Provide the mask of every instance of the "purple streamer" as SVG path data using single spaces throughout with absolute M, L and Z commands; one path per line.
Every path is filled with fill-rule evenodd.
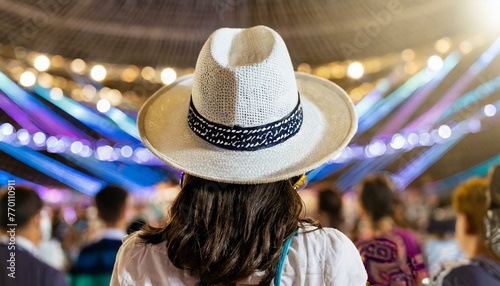
M 500 51 L 500 38 L 499 37 L 480 57 L 455 83 L 448 91 L 444 93 L 442 98 L 431 108 L 407 126 L 407 129 L 412 130 L 424 129 L 430 126 L 439 119 L 449 106 L 451 106 L 456 99 L 461 96 L 463 91 L 482 70 L 490 64 Z
M 0 90 L 0 108 L 10 117 L 30 133 L 33 134 L 41 130 L 33 123 L 31 121 L 25 112 L 15 104 Z

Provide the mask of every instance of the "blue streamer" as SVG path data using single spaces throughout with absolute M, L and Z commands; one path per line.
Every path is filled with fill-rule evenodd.
M 85 194 L 92 195 L 101 189 L 105 184 L 103 181 L 97 180 L 85 174 L 71 168 L 51 158 L 41 154 L 25 146 L 14 146 L 0 141 L 0 150 L 6 153 L 27 165 L 42 172 L 67 185 Z

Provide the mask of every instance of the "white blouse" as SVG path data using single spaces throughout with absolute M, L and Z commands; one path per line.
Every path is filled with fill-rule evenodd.
M 342 233 L 336 229 L 326 228 L 305 233 L 304 232 L 313 229 L 308 226 L 305 230 L 301 228 L 297 236 L 293 238 L 285 263 L 281 279 L 281 285 L 308 286 L 330 285 L 349 286 L 365 286 L 368 278 L 358 251 L 350 240 Z M 125 238 L 123 244 L 118 252 L 110 285 L 133 286 L 131 285 L 144 286 L 158 285 L 167 286 L 196 285 L 200 282 L 196 277 L 190 276 L 188 272 L 177 268 L 170 261 L 167 254 L 166 243 L 156 245 L 142 243 L 137 232 Z M 265 272 L 256 272 L 251 276 L 238 282 L 237 285 L 257 285 Z

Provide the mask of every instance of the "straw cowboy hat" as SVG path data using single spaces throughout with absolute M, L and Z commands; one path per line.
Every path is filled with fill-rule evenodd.
M 143 143 L 158 157 L 172 167 L 195 176 L 220 182 L 248 184 L 267 183 L 287 179 L 311 170 L 328 161 L 346 146 L 357 130 L 357 119 L 352 102 L 343 90 L 332 82 L 307 74 L 295 73 L 284 40 L 273 30 L 263 25 L 246 29 L 223 28 L 214 32 L 205 43 L 199 55 L 194 74 L 182 77 L 173 83 L 160 89 L 144 104 L 138 115 L 138 128 Z

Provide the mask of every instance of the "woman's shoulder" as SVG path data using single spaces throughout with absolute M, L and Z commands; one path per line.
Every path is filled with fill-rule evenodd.
M 334 237 L 340 239 L 348 238 L 342 233 L 342 232 L 334 228 L 326 227 L 320 227 L 310 224 L 303 224 L 305 225 L 299 227 L 298 232 L 298 234 L 303 234 L 307 235 L 312 238 L 313 237 Z
M 141 238 L 140 235 L 140 231 L 137 231 L 133 233 L 126 236 L 123 240 L 123 242 L 120 250 L 122 250 L 122 251 L 126 250 L 130 251 L 131 250 L 145 247 L 144 242 Z
M 157 244 L 147 243 L 141 236 L 141 231 L 137 231 L 127 236 L 123 239 L 122 245 L 118 254 L 126 258 L 133 258 L 136 254 L 141 253 L 148 253 L 148 255 L 167 254 L 166 245 L 165 243 Z
M 111 284 L 112 286 L 121 285 L 194 285 L 197 280 L 191 277 L 184 271 L 175 267 L 168 258 L 166 243 L 154 244 L 145 242 L 140 236 L 141 232 L 135 232 L 125 238 L 121 247 L 117 255 Z
M 123 241 L 123 245 L 132 245 L 141 241 L 143 240 L 140 237 L 141 231 L 136 231 L 124 237 Z
M 314 282 L 308 281 L 301 285 L 364 285 L 367 279 L 367 275 L 358 252 L 351 240 L 339 230 L 331 228 L 317 228 L 313 226 L 306 226 L 300 229 L 292 244 L 288 257 L 289 262 L 291 267 L 296 269 L 295 273 L 304 273 L 312 277 L 319 275 L 323 279 L 321 283 Z M 295 277 L 294 281 L 300 281 L 300 277 Z
M 352 241 L 347 236 L 337 229 L 331 228 L 319 228 L 309 225 L 307 225 L 300 229 L 296 238 L 292 244 L 292 248 L 295 243 L 295 247 L 301 249 L 310 254 L 314 254 L 313 257 L 319 257 L 323 256 L 327 260 L 336 260 L 346 255 L 355 255 L 359 257 L 359 254 Z
M 419 243 L 419 239 L 417 235 L 413 230 L 397 227 L 394 230 L 394 234 L 398 236 L 403 238 L 405 241 L 409 241 L 413 243 Z
M 474 260 L 464 260 L 449 264 L 440 271 L 433 279 L 433 285 L 457 285 L 457 280 L 465 285 L 500 285 L 500 264 L 489 260 L 488 263 L 483 263 L 486 261 L 473 259 Z
M 477 284 L 474 285 L 500 285 L 500 264 L 496 261 L 483 256 L 477 256 L 472 259 L 468 264 L 459 266 L 454 268 L 449 274 L 453 277 L 464 278 L 469 278 Z
M 459 261 L 442 269 L 436 276 L 433 280 L 434 280 L 434 285 L 456 285 L 452 282 L 463 280 L 461 279 L 465 277 L 471 278 L 478 275 L 478 271 L 481 272 L 478 266 L 474 265 L 469 261 Z

